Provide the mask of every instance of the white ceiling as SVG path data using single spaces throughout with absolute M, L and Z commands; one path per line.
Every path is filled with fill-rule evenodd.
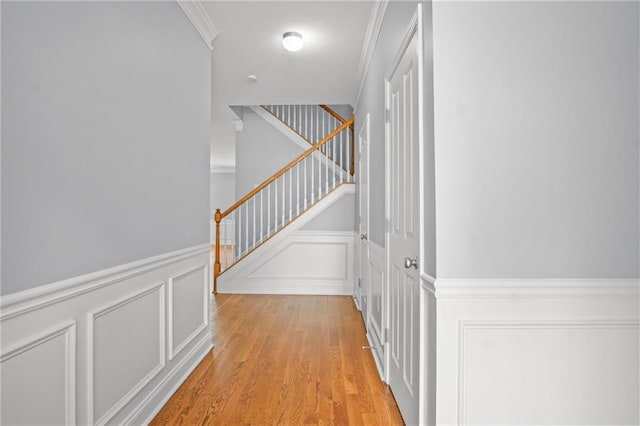
M 231 120 L 235 117 L 227 106 L 233 105 L 284 104 L 350 104 L 356 88 L 357 71 L 373 1 L 239 1 L 202 1 L 203 5 L 219 33 L 213 43 L 212 92 L 212 166 L 233 166 L 235 159 L 231 158 L 235 141 Z M 297 31 L 303 35 L 304 48 L 297 52 L 287 52 L 282 46 L 282 34 L 288 31 Z M 258 76 L 257 83 L 250 83 L 245 80 L 250 73 Z

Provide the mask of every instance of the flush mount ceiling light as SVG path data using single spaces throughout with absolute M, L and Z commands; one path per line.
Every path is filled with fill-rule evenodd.
M 296 51 L 300 50 L 303 46 L 303 39 L 301 34 L 297 32 L 287 32 L 283 34 L 283 40 L 282 42 L 285 49 L 289 51 Z

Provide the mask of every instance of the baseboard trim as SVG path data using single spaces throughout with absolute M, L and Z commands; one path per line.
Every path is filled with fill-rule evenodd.
M 3 408 L 3 418 L 9 423 L 37 423 L 41 417 L 55 424 L 141 424 L 156 413 L 212 347 L 209 301 L 211 288 L 210 247 L 206 244 L 138 261 L 3 297 L 1 305 L 9 310 L 2 312 L 2 341 L 0 347 L 0 361 L 3 373 L 3 393 L 15 403 Z M 40 401 L 38 413 L 34 413 L 31 404 L 22 397 L 30 392 Z M 45 394 L 59 394 L 65 397 L 46 399 Z M 169 330 L 176 324 L 180 326 L 173 335 Z M 121 361 L 124 353 L 128 361 Z M 37 382 L 39 390 L 32 390 Z
M 184 358 L 172 370 L 167 377 L 163 379 L 125 420 L 124 424 L 149 424 L 193 371 L 211 351 L 214 346 L 210 336 L 204 336 Z M 139 421 L 138 417 L 141 417 L 144 408 L 152 410 L 143 421 Z M 152 401 L 157 398 L 159 398 L 157 402 Z
M 353 295 L 353 253 L 354 237 L 352 231 L 311 231 L 297 230 L 265 244 L 228 272 L 219 277 L 218 286 L 218 293 L 259 294 L 351 295 Z M 319 267 L 314 256 L 325 257 L 326 263 Z M 335 250 L 344 250 L 345 258 L 334 256 Z

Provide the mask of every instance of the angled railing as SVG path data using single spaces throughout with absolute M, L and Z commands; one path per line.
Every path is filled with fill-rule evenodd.
M 354 117 L 339 124 L 339 125 L 316 143 L 224 211 L 218 209 L 215 214 L 216 232 L 214 271 L 214 292 L 217 292 L 217 279 L 222 273 L 230 268 L 282 229 L 318 201 L 343 183 L 353 181 L 353 141 L 352 130 Z
M 287 126 L 310 144 L 314 144 L 346 121 L 346 120 L 326 105 L 262 105 L 261 107 Z

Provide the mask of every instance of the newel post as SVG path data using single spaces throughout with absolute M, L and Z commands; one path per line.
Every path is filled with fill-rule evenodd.
M 220 209 L 216 209 L 214 217 L 216 224 L 215 250 L 214 276 L 214 282 L 213 293 L 217 295 L 217 279 L 220 274 L 221 270 L 220 255 L 220 224 L 222 217 Z

